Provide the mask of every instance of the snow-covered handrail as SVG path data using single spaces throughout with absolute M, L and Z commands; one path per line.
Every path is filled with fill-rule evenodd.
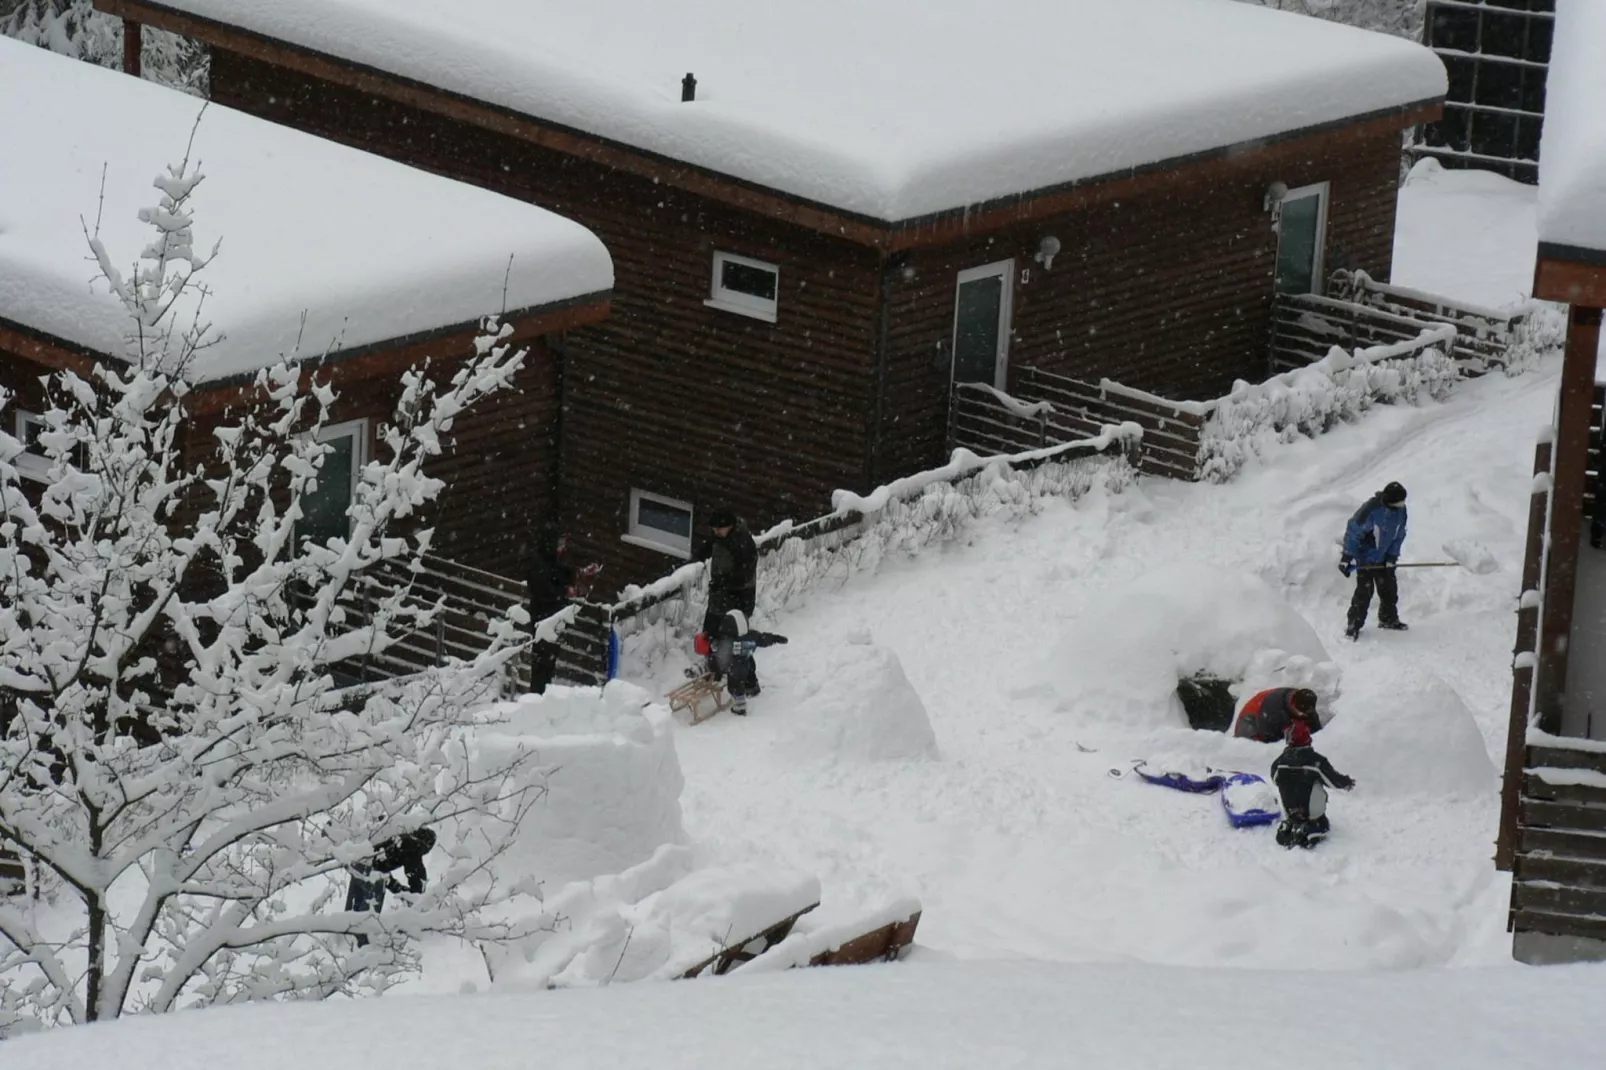
M 955 385 L 960 389 L 989 395 L 1011 414 L 1025 419 L 1037 419 L 1055 412 L 1053 404 L 1047 401 L 1028 402 L 1014 397 L 988 384 L 982 383 L 959 383 Z
M 800 524 L 786 519 L 754 538 L 761 555 L 776 551 L 786 542 L 816 538 L 854 525 L 885 510 L 890 503 L 914 498 L 935 484 L 957 482 L 993 466 L 1014 469 L 1027 469 L 1079 455 L 1091 456 L 1129 450 L 1142 440 L 1142 428 L 1134 422 L 1108 425 L 1096 436 L 1009 455 L 982 456 L 966 449 L 956 449 L 947 464 L 887 483 L 864 495 L 841 489 L 832 493 L 832 512 Z M 610 619 L 625 619 L 677 595 L 702 579 L 706 563 L 695 560 L 648 584 L 626 587 L 619 601 L 606 608 Z

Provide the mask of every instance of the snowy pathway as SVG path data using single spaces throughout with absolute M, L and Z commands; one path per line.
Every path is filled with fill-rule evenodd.
M 1496 375 L 1465 385 L 1447 404 L 1382 409 L 1317 441 L 1289 445 L 1224 488 L 1145 479 L 1122 495 L 1095 495 L 1012 526 L 982 525 L 974 539 L 813 594 L 767 626 L 789 634 L 791 645 L 761 655 L 767 689 L 746 722 L 727 716 L 679 733 L 686 829 L 713 857 L 769 859 L 819 874 L 829 912 L 904 891 L 923 898 L 922 947 L 960 957 L 1034 957 L 1078 961 L 1136 960 L 1187 965 L 1390 967 L 1503 961 L 1503 888 L 1489 864 L 1499 803 L 1491 768 L 1416 768 L 1449 759 L 1395 696 L 1446 683 L 1471 710 L 1493 764 L 1503 752 L 1512 635 L 1535 432 L 1549 420 L 1557 368 L 1550 364 L 1515 380 Z M 1265 831 L 1231 831 L 1214 803 L 1107 777 L 1128 759 L 1157 753 L 1264 772 L 1273 750 L 1179 726 L 1154 730 L 1059 711 L 1033 680 L 1064 626 L 1095 593 L 1176 561 L 1197 561 L 1261 576 L 1312 622 L 1345 677 L 1322 749 L 1363 786 L 1334 802 L 1335 835 L 1320 852 L 1287 854 Z M 824 750 L 790 717 L 800 698 L 820 687 L 833 648 L 860 630 L 895 652 L 927 709 L 940 748 L 937 759 L 870 762 Z M 1402 573 L 1402 613 L 1413 631 L 1343 639 L 1343 610 L 1351 585 L 1335 569 L 1343 521 L 1363 498 L 1394 478 L 1411 489 L 1408 559 L 1438 559 L 1444 539 L 1473 538 L 1494 550 L 1501 570 L 1482 577 L 1454 568 Z M 1509 257 L 1482 274 L 1491 291 L 1521 276 Z M 1401 225 L 1431 230 L 1433 199 Z M 1452 799 L 1443 786 L 1470 783 L 1482 790 Z M 1499 213 L 1526 202 L 1505 195 Z

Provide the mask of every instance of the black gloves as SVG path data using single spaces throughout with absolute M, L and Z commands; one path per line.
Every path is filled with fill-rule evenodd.
M 1341 558 L 1338 568 L 1341 574 L 1347 578 L 1351 575 L 1354 570 L 1354 564 L 1353 559 L 1349 554 L 1344 554 Z

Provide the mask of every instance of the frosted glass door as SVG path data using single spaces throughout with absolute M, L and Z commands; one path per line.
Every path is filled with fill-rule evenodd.
M 1005 262 L 961 272 L 958 277 L 955 312 L 953 382 L 980 382 L 1002 389 L 1005 381 L 1010 305 L 1009 285 L 1013 262 Z
M 1290 192 L 1282 202 L 1279 226 L 1278 256 L 1276 270 L 1276 292 L 1281 293 L 1301 294 L 1320 292 L 1322 282 L 1326 218 L 1327 188 L 1325 184 Z

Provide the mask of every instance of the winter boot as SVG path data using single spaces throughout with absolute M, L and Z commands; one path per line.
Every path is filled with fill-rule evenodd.
M 1344 636 L 1352 641 L 1357 641 L 1362 628 L 1362 625 L 1351 622 L 1347 625 Z
M 745 717 L 747 714 L 747 697 L 743 695 L 741 696 L 733 696 L 732 701 L 732 712 L 737 716 L 741 716 Z
M 1379 626 L 1383 630 L 1404 631 L 1408 631 L 1408 625 L 1397 619 L 1386 621 L 1380 621 Z

